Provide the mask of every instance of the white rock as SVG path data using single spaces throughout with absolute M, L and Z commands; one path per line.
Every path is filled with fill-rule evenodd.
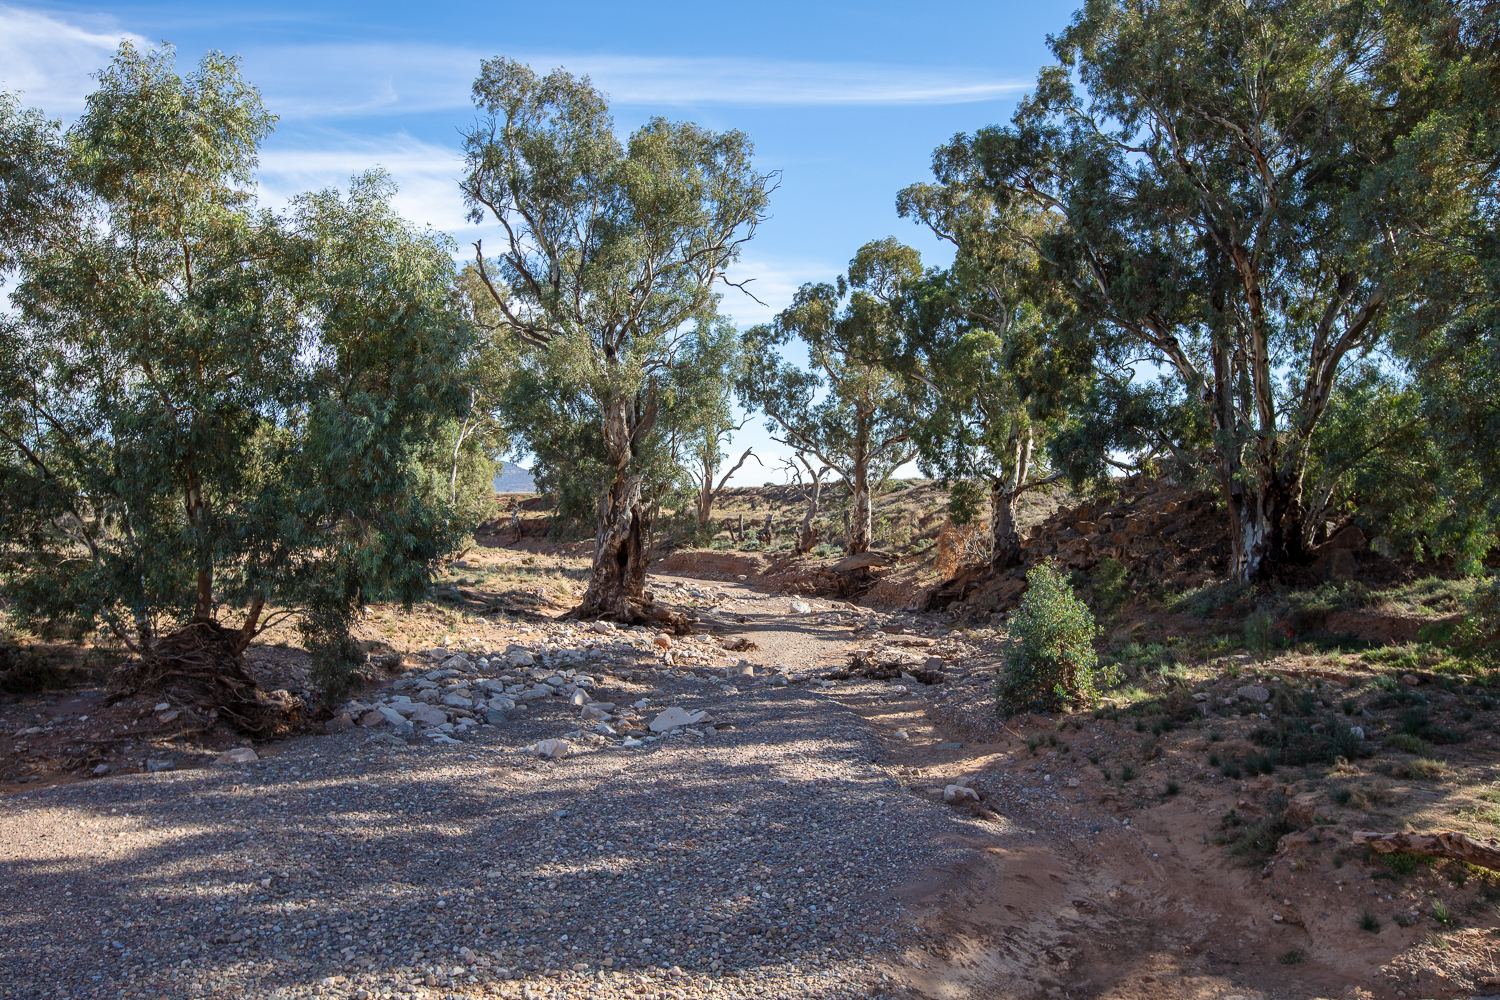
M 394 708 L 389 706 L 378 706 L 377 710 L 385 717 L 386 721 L 392 725 L 405 725 L 406 720 L 403 715 Z
M 156 712 L 161 712 L 169 710 L 171 706 L 168 702 L 162 702 L 154 706 L 153 711 Z
M 410 716 L 411 723 L 422 725 L 441 725 L 447 721 L 447 714 L 440 709 L 429 705 L 421 705 L 416 707 Z
M 614 623 L 607 621 L 600 620 L 591 623 L 590 628 L 592 632 L 599 634 L 603 634 L 611 632 L 615 630 Z
M 570 705 L 573 707 L 583 707 L 589 703 L 589 699 L 586 693 L 581 690 L 575 689 L 570 699 Z
M 506 662 L 512 666 L 521 667 L 534 665 L 535 659 L 531 653 L 525 650 L 511 650 L 506 655 Z
M 621 741 L 621 746 L 626 747 L 638 747 L 643 745 L 643 741 L 631 737 L 627 737 Z
M 454 708 L 471 708 L 473 703 L 471 699 L 462 696 L 456 693 L 446 695 L 441 702 L 446 706 Z
M 468 658 L 461 654 L 450 657 L 441 663 L 440 668 L 459 671 L 466 671 L 471 669 L 472 665 Z
M 1358 740 L 1364 740 L 1366 736 L 1364 728 L 1360 726 L 1352 726 L 1350 731 Z
M 632 704 L 632 707 L 638 711 L 643 711 L 648 707 L 649 703 L 648 699 L 643 698 Z
M 610 709 L 606 708 L 599 704 L 590 705 L 584 706 L 581 713 L 581 717 L 586 720 L 601 720 L 606 718 L 610 713 Z
M 943 790 L 943 798 L 946 803 L 953 804 L 962 804 L 968 802 L 980 802 L 977 792 L 973 789 L 964 785 L 950 784 Z
M 1257 685 L 1248 685 L 1238 688 L 1236 692 L 1238 696 L 1247 700 L 1259 703 L 1264 703 L 1268 701 L 1271 693 L 1265 688 Z
M 616 735 L 616 731 L 606 723 L 602 722 L 591 731 L 597 734 L 607 736 L 612 736 Z
M 214 762 L 221 764 L 239 764 L 253 762 L 259 759 L 258 755 L 252 748 L 244 747 L 229 750 L 219 756 Z
M 790 602 L 790 611 L 795 614 L 807 614 L 812 612 L 811 605 L 804 601 L 798 600 L 794 600 Z
M 664 733 L 676 728 L 698 723 L 707 718 L 707 713 L 702 711 L 695 711 L 690 713 L 680 707 L 672 706 L 659 713 L 651 723 L 649 727 L 653 732 Z
M 560 759 L 567 756 L 571 750 L 570 744 L 560 739 L 547 739 L 525 747 L 526 751 L 540 757 L 545 757 L 551 759 Z

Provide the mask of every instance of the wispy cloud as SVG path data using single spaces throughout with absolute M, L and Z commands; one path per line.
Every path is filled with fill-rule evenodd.
M 460 150 L 424 143 L 404 133 L 381 137 L 352 136 L 340 133 L 324 133 L 316 146 L 275 146 L 261 151 L 258 173 L 261 199 L 271 207 L 281 207 L 296 194 L 333 187 L 346 190 L 350 178 L 377 166 L 387 171 L 399 187 L 392 203 L 402 215 L 413 222 L 464 235 L 466 210 L 457 186 L 464 164 Z
M 121 40 L 128 38 L 138 42 L 140 37 L 116 28 L 111 23 L 98 23 L 92 28 L 66 22 L 41 13 L 0 4 L 0 89 L 20 91 L 25 104 L 43 109 L 47 114 L 66 115 L 82 111 L 85 96 L 92 88 L 91 74 L 104 66 Z
M 974 70 L 733 58 L 688 58 L 512 53 L 541 72 L 561 66 L 576 74 L 587 75 L 618 105 L 674 107 L 713 104 L 753 106 L 943 104 L 994 100 L 1023 91 L 1030 84 Z M 449 47 L 357 44 L 274 48 L 246 53 L 245 67 L 250 79 L 262 81 L 271 106 L 287 117 L 327 117 L 414 113 L 469 106 L 469 89 L 482 59 L 495 53 Z

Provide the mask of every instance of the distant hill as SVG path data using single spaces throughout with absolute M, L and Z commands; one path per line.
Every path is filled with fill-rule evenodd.
M 526 493 L 535 492 L 535 484 L 529 471 L 514 463 L 501 463 L 500 470 L 494 481 L 494 488 L 497 493 Z

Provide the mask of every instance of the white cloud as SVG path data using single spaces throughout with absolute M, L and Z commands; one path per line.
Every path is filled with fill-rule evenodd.
M 578 74 L 586 74 L 618 105 L 683 106 L 710 104 L 751 105 L 853 105 L 942 104 L 993 100 L 1023 91 L 1029 84 L 973 70 L 736 58 L 699 58 L 537 54 L 514 56 L 541 72 L 560 66 Z M 271 107 L 289 118 L 413 113 L 469 106 L 469 92 L 481 60 L 495 53 L 454 47 L 372 44 L 277 47 L 246 54 L 246 74 L 261 84 Z
M 380 138 L 356 137 L 336 133 L 326 137 L 329 145 L 310 148 L 275 147 L 261 150 L 258 175 L 261 197 L 270 207 L 282 207 L 294 194 L 333 187 L 346 191 L 351 177 L 378 166 L 390 174 L 399 187 L 392 204 L 410 221 L 463 235 L 469 229 L 464 220 L 466 211 L 457 183 L 462 174 L 463 162 L 461 151 L 422 142 L 404 133 Z
M 95 87 L 90 75 L 106 65 L 120 41 L 127 38 L 140 43 L 140 37 L 101 23 L 95 30 L 65 22 L 44 14 L 8 6 L 0 6 L 0 89 L 21 92 L 23 103 L 52 115 L 73 114 L 83 110 L 85 97 Z
M 744 286 L 755 298 L 734 287 L 722 287 L 723 299 L 720 309 L 741 327 L 769 321 L 781 310 L 789 305 L 796 290 L 806 283 L 829 280 L 843 269 L 844 265 L 817 260 L 784 258 L 768 259 L 755 254 L 755 245 L 752 241 L 747 250 L 747 256 L 735 263 L 728 271 L 729 280 Z

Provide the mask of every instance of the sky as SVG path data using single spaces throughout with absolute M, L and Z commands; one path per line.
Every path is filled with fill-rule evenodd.
M 261 200 L 275 207 L 300 191 L 347 186 L 350 176 L 380 165 L 399 183 L 396 205 L 408 218 L 451 233 L 464 251 L 489 230 L 467 222 L 456 184 L 461 172 L 461 133 L 475 118 L 468 91 L 482 59 L 505 54 L 543 72 L 558 66 L 590 77 L 609 97 L 621 135 L 656 115 L 747 133 L 754 142 L 758 169 L 781 171 L 770 214 L 733 271 L 765 305 L 729 289 L 722 309 L 742 326 L 770 319 L 803 283 L 833 279 L 864 242 L 893 235 L 921 251 L 926 264 L 946 264 L 945 248 L 894 210 L 897 190 L 930 177 L 930 153 L 955 134 L 1006 121 L 1049 57 L 1045 37 L 1067 26 L 1078 0 L 818 3 L 777 0 L 748 7 L 707 3 L 514 3 L 458 4 L 271 2 L 250 5 L 174 4 L 0 4 L 0 88 L 20 92 L 24 103 L 67 121 L 79 112 L 97 71 L 122 39 L 174 45 L 184 73 L 208 50 L 236 55 L 279 123 L 260 153 Z M 729 446 L 733 457 L 752 445 L 765 464 L 749 461 L 732 482 L 746 486 L 786 479 L 777 469 L 789 454 L 753 418 Z

